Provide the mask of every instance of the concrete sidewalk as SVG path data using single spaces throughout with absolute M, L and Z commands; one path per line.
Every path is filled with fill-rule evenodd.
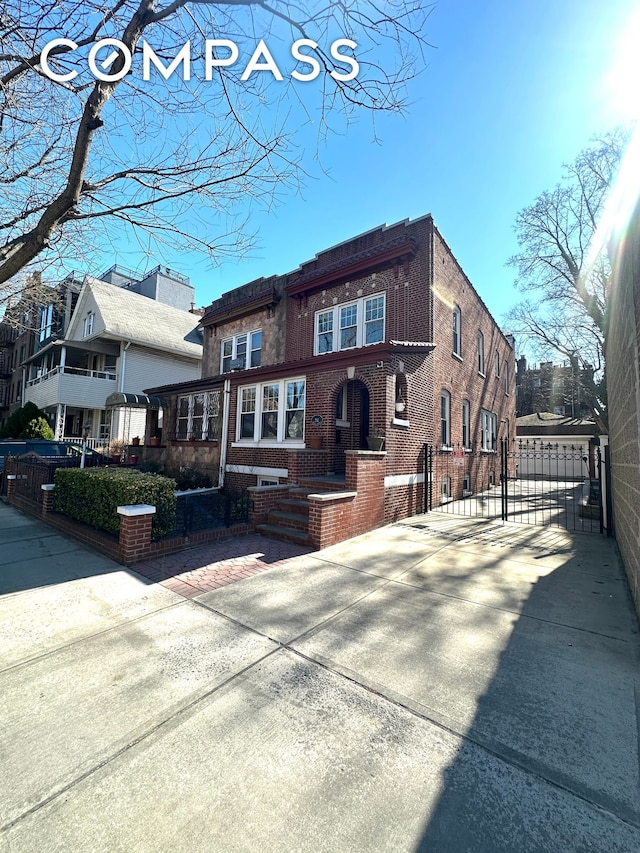
M 638 626 L 614 544 L 601 536 L 424 515 L 297 559 L 190 600 L 88 551 L 0 504 L 0 582 L 9 590 L 0 600 L 0 707 L 3 737 L 0 783 L 0 848 L 16 853 L 35 851 L 226 851 L 474 851 L 634 851 L 640 850 L 640 790 L 636 694 L 640 683 Z

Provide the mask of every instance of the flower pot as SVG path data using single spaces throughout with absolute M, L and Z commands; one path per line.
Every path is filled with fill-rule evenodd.
M 139 446 L 140 444 L 140 438 L 138 437 L 134 437 L 133 439 L 132 437 L 131 444 L 134 446 Z
M 120 454 L 111 454 L 111 459 L 112 463 L 119 463 L 121 459 Z
M 317 450 L 322 448 L 322 436 L 309 436 L 307 439 L 307 444 L 310 450 L 311 449 Z
M 372 451 L 382 451 L 384 447 L 385 441 L 385 436 L 372 436 L 367 436 L 367 441 L 368 449 Z
M 137 465 L 138 463 L 138 456 L 136 455 L 129 455 L 128 460 L 129 464 L 133 465 Z
M 151 437 L 149 442 L 150 446 L 155 447 L 159 446 L 160 441 L 158 437 Z

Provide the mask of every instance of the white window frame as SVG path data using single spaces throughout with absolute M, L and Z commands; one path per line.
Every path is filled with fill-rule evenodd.
M 507 397 L 510 393 L 509 382 L 509 363 L 505 361 L 504 368 L 504 392 Z
M 494 413 L 482 408 L 481 413 L 481 447 L 484 452 L 496 452 L 497 448 L 497 415 Z
M 462 444 L 464 450 L 470 450 L 471 448 L 470 410 L 470 401 L 467 399 L 463 399 L 462 404 Z
M 53 317 L 53 304 L 51 303 L 42 308 L 40 322 L 39 337 L 40 343 L 50 337 L 52 333 Z
M 442 449 L 451 449 L 451 393 L 444 389 L 441 392 L 441 427 L 440 434 Z
M 384 291 L 350 301 L 323 308 L 315 312 L 314 319 L 314 355 L 323 355 L 327 353 L 350 350 L 373 345 L 384 341 L 386 324 L 386 295 Z M 344 311 L 354 307 L 356 311 L 355 324 L 346 328 L 355 328 L 356 334 L 354 346 L 341 346 L 342 329 L 341 322 Z M 330 317 L 330 322 L 322 334 L 331 334 L 331 348 L 321 351 L 319 342 L 320 338 L 319 324 L 320 318 L 325 316 Z M 371 323 L 376 323 L 382 320 L 382 337 L 378 340 L 366 344 L 366 336 L 367 326 Z M 377 299 L 382 299 L 382 316 L 371 320 L 366 320 L 367 305 Z
M 495 365 L 495 374 L 496 378 L 500 378 L 500 355 L 498 350 L 496 349 L 494 357 Z
M 188 395 L 179 395 L 176 404 L 175 441 L 189 441 L 191 436 L 196 441 L 211 441 L 220 440 L 219 429 L 211 429 L 212 423 L 220 424 L 220 408 L 222 401 L 222 394 L 220 390 L 194 392 Z M 196 415 L 195 411 L 196 405 L 196 397 L 203 397 L 203 415 Z M 182 400 L 187 400 L 187 415 L 180 415 Z M 194 422 L 199 418 L 203 419 L 199 430 L 194 429 Z M 185 423 L 185 430 L 180 430 L 181 421 Z
M 226 358 L 231 362 L 243 356 L 238 356 L 238 347 L 239 343 L 245 343 L 244 367 L 241 369 L 250 369 L 261 366 L 262 356 L 262 329 L 254 329 L 252 330 L 224 338 L 221 343 L 220 354 L 220 373 L 222 374 L 230 372 L 231 368 L 224 369 L 224 363 Z M 225 345 L 231 342 L 231 355 L 224 357 Z M 258 364 L 251 364 L 253 352 L 259 353 Z M 260 335 L 260 346 L 255 346 L 254 337 Z
M 258 476 L 257 483 L 258 487 L 276 486 L 280 485 L 278 478 L 269 477 L 263 476 Z
M 85 317 L 83 321 L 83 338 L 86 338 L 92 335 L 94 325 L 95 315 L 93 311 L 89 311 Z
M 478 367 L 478 372 L 481 376 L 485 377 L 485 365 L 484 342 L 484 337 L 483 333 L 479 329 L 477 337 L 477 345 Z
M 461 318 L 461 310 L 459 306 L 455 305 L 452 312 L 453 328 L 453 346 L 452 353 L 462 359 L 462 341 Z
M 306 401 L 306 377 L 298 376 L 238 387 L 237 404 L 236 446 L 304 446 L 304 425 Z M 277 408 L 272 410 L 276 413 L 276 437 L 262 438 L 264 390 L 272 386 L 277 389 Z M 242 424 L 241 420 L 243 403 L 245 399 L 245 392 L 255 391 L 255 404 L 253 412 L 244 412 L 244 414 L 253 414 L 253 436 L 241 436 Z M 302 434 L 298 436 L 286 437 L 286 429 L 287 413 L 302 411 Z M 289 387 L 293 383 L 303 383 L 302 396 L 303 405 L 288 409 L 289 400 L 288 393 Z

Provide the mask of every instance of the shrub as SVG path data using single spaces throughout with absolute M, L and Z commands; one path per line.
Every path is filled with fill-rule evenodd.
M 37 417 L 28 422 L 18 437 L 21 439 L 33 439 L 37 438 L 41 439 L 52 440 L 55 438 L 54 432 L 44 417 Z
M 58 468 L 55 473 L 54 510 L 106 532 L 118 534 L 120 527 L 120 517 L 117 512 L 117 507 L 123 505 L 150 504 L 156 507 L 152 528 L 152 537 L 157 538 L 173 530 L 176 509 L 175 480 L 152 474 L 146 474 L 136 470 L 111 468 L 72 469 Z
M 29 437 L 41 437 L 39 436 L 26 436 L 22 435 L 28 424 L 35 419 L 44 418 L 44 412 L 31 402 L 27 402 L 24 406 L 14 412 L 0 431 L 0 438 L 15 439 Z M 54 437 L 53 432 L 49 438 Z
M 176 481 L 176 488 L 180 491 L 202 488 L 207 488 L 211 486 L 211 478 L 205 473 L 196 469 L 188 467 L 182 467 L 178 470 L 172 471 L 168 474 Z

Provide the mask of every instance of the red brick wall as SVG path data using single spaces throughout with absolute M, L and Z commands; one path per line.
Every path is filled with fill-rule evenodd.
M 431 336 L 429 288 L 431 264 L 431 241 L 432 221 L 429 216 L 411 223 L 401 223 L 389 229 L 378 229 L 319 254 L 317 259 L 302 266 L 303 273 L 332 264 L 357 252 L 398 237 L 414 239 L 418 245 L 418 254 L 405 266 L 392 266 L 361 275 L 302 297 L 288 297 L 287 318 L 288 322 L 285 361 L 294 361 L 313 356 L 315 312 L 342 303 L 384 292 L 386 296 L 385 340 L 402 340 L 429 341 Z
M 470 422 L 472 444 L 480 446 L 480 416 L 483 408 L 496 414 L 498 423 L 498 439 L 506 437 L 505 418 L 509 421 L 509 438 L 515 438 L 515 353 L 460 267 L 447 245 L 436 230 L 434 234 L 434 337 L 436 345 L 433 386 L 437 444 L 439 440 L 440 396 L 441 390 L 447 390 L 451 395 L 451 437 L 453 445 L 462 442 L 462 399 L 470 400 Z M 455 303 L 461 308 L 462 330 L 462 361 L 453 356 L 453 326 L 452 313 Z M 477 365 L 477 332 L 482 331 L 484 337 L 485 377 L 479 375 Z M 510 394 L 504 394 L 504 370 L 508 363 Z M 496 377 L 495 364 L 496 349 L 500 356 L 500 377 Z

